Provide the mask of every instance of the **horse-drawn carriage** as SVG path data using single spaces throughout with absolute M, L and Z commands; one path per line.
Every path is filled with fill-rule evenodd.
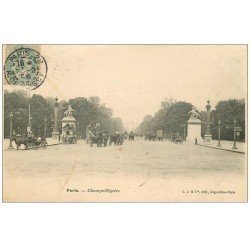
M 124 141 L 124 135 L 122 134 L 113 134 L 111 135 L 107 132 L 109 131 L 100 132 L 102 131 L 94 131 L 96 132 L 89 131 L 88 136 L 86 139 L 90 145 L 90 147 L 93 147 L 94 144 L 96 144 L 98 148 L 99 147 L 110 145 L 110 146 L 113 144 L 117 146 L 120 145 L 122 145 Z
M 123 139 L 126 140 L 128 139 L 128 135 L 129 136 L 127 131 L 126 130 L 123 134 Z
M 177 143 L 182 143 L 183 141 L 181 136 L 177 135 L 172 135 L 171 142 L 175 143 L 179 144 Z
M 163 141 L 163 131 L 161 130 L 157 130 L 156 135 L 156 136 L 159 141 Z
M 109 135 L 107 131 L 103 132 L 99 131 L 100 132 L 92 133 L 91 130 L 88 136 L 88 142 L 90 145 L 91 148 L 95 143 L 98 147 L 102 147 L 102 146 L 106 147 L 108 145 Z
M 156 135 L 155 135 L 151 132 L 147 132 L 145 136 L 145 140 L 154 141 L 156 140 Z
M 75 125 L 66 124 L 63 128 L 62 137 L 62 143 L 65 144 L 76 144 L 77 142 L 77 134 Z
M 129 141 L 134 141 L 134 137 L 135 137 L 134 133 L 131 131 L 129 134 L 129 138 L 128 136 Z
M 46 149 L 48 145 L 46 138 L 40 137 L 25 137 L 20 134 L 17 134 L 12 140 L 15 142 L 17 150 L 23 145 L 25 146 L 25 149 L 36 149 L 41 148 Z
M 68 136 L 63 136 L 62 139 L 62 143 L 65 144 L 76 144 L 77 142 L 77 136 L 75 135 L 66 135 Z
M 114 145 L 118 146 L 123 144 L 124 140 L 124 135 L 122 134 L 117 134 L 113 135 L 110 135 L 109 138 L 109 144 L 111 147 L 112 143 L 114 143 Z

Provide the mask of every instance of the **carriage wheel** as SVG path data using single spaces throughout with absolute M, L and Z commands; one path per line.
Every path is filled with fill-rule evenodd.
M 42 141 L 42 145 L 41 145 L 43 149 L 46 149 L 48 144 L 45 140 L 43 143 Z

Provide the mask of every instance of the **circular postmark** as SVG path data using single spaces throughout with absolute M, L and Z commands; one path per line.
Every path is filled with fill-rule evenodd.
M 35 89 L 39 87 L 44 81 L 46 77 L 47 73 L 47 65 L 46 61 L 42 55 L 38 52 L 32 49 L 28 48 L 20 48 L 11 53 L 7 58 L 4 67 L 4 74 L 6 79 L 9 84 L 14 85 L 28 87 L 31 89 Z

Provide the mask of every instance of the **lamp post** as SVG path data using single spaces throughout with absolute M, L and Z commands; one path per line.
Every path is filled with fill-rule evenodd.
M 29 118 L 30 122 L 30 130 L 32 130 L 32 119 L 33 119 L 31 114 Z
M 211 110 L 210 100 L 207 101 L 206 110 L 207 108 L 206 117 L 206 131 L 204 137 L 204 143 L 206 144 L 210 144 L 212 139 L 212 136 L 210 130 L 210 125 L 212 124 L 210 120 L 210 108 Z
M 235 117 L 233 123 L 234 137 L 234 144 L 232 149 L 237 149 L 236 144 L 236 124 L 237 122 Z
M 220 141 L 221 139 L 221 121 L 219 118 L 218 123 L 218 143 L 217 147 L 221 147 Z
M 77 121 L 76 126 L 77 139 L 81 139 L 80 134 L 79 127 L 79 123 L 81 122 Z
M 53 141 L 54 140 L 60 141 L 60 134 L 58 130 L 58 110 L 59 106 L 58 99 L 56 96 L 54 106 L 54 126 L 52 134 Z
M 31 108 L 31 99 L 30 94 L 31 90 L 29 85 L 29 91 L 28 89 L 29 93 L 29 97 L 28 110 L 28 125 L 27 132 L 31 132 L 32 128 L 31 130 L 32 125 L 32 121 Z
M 46 138 L 47 132 L 47 119 L 45 116 L 44 121 L 44 138 Z
M 183 140 L 186 141 L 186 124 L 183 124 Z
M 32 116 L 33 115 L 29 114 L 29 121 L 27 129 L 28 134 L 29 133 L 31 133 L 32 129 Z
M 29 126 L 31 130 L 32 114 L 31 116 L 30 106 L 30 102 L 29 104 L 29 108 L 28 121 L 28 128 Z
M 12 145 L 12 136 L 13 130 L 12 132 L 13 128 L 13 123 L 12 125 L 13 121 L 13 112 L 10 112 L 9 116 L 10 114 L 10 138 L 9 145 L 8 149 L 14 149 Z

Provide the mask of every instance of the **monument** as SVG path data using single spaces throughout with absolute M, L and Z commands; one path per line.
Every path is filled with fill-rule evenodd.
M 187 136 L 186 140 L 191 142 L 195 142 L 195 140 L 200 141 L 202 140 L 201 135 L 201 125 L 202 123 L 200 119 L 199 118 L 199 113 L 195 107 L 193 107 L 191 111 L 188 113 L 190 116 L 189 120 L 187 122 Z
M 204 144 L 210 144 L 212 140 L 212 136 L 210 130 L 210 123 L 211 125 L 210 118 L 210 108 L 211 110 L 210 100 L 208 100 L 207 102 L 206 109 L 207 107 L 206 118 L 206 131 L 204 137 Z
M 73 115 L 75 110 L 69 105 L 67 110 L 64 113 L 65 117 L 62 120 L 62 134 L 63 142 L 72 143 L 76 143 L 77 141 L 77 121 Z
M 58 99 L 56 96 L 54 106 L 54 128 L 52 134 L 52 136 L 53 140 L 60 141 L 60 134 L 58 130 L 58 108 L 59 106 Z

